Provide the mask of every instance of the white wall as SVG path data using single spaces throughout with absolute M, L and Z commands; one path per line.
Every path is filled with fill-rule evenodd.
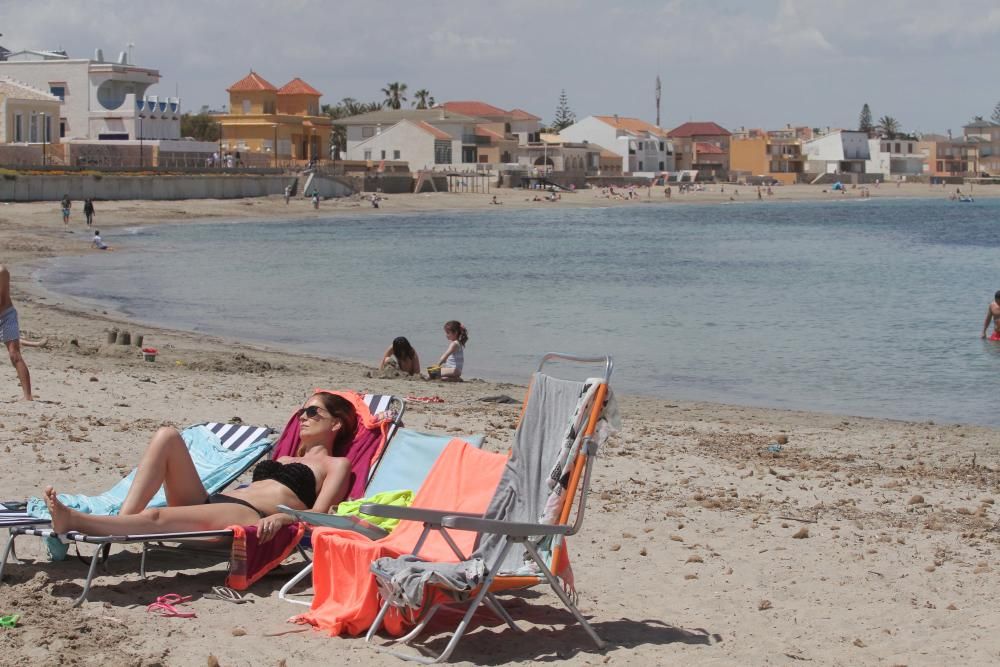
M 394 151 L 400 151 L 399 160 L 407 161 L 411 170 L 434 167 L 434 145 L 435 137 L 424 129 L 408 121 L 402 121 L 369 138 L 360 141 L 361 130 L 360 126 L 348 126 L 348 139 L 345 160 L 366 160 L 365 151 L 372 151 L 370 159 L 377 162 L 382 160 L 381 153 L 385 150 L 387 160 L 395 160 Z M 351 129 L 356 129 L 355 140 L 351 141 Z M 453 160 L 456 159 L 453 144 Z
M 65 100 L 61 106 L 60 116 L 67 119 L 66 139 L 75 138 L 86 138 L 89 130 L 89 103 L 90 89 L 88 72 L 89 60 L 50 60 L 48 61 L 10 62 L 0 62 L 0 74 L 21 81 L 41 90 L 48 92 L 52 83 L 66 84 Z M 57 135 L 59 129 L 58 122 L 54 122 L 52 132 Z

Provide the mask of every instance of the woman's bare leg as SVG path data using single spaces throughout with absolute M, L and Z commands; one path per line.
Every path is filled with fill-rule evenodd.
M 142 534 L 223 529 L 231 525 L 251 525 L 260 520 L 256 511 L 236 503 L 201 504 L 190 506 L 149 509 L 137 514 L 113 516 L 84 514 L 68 508 L 59 501 L 53 487 L 46 487 L 44 497 L 52 518 L 52 528 L 58 533 L 77 531 L 93 535 L 109 535 Z
M 461 372 L 455 368 L 441 368 L 441 379 L 444 381 L 461 381 Z
M 138 466 L 135 477 L 120 511 L 120 515 L 133 515 L 143 511 L 162 485 L 165 489 L 168 506 L 196 505 L 205 502 L 207 494 L 181 435 L 175 428 L 161 427 L 153 436 Z

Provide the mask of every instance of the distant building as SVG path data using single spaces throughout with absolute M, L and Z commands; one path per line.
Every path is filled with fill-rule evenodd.
M 730 144 L 731 134 L 728 130 L 713 122 L 687 122 L 675 128 L 668 133 L 668 137 L 674 142 L 676 167 L 678 171 L 696 170 L 699 178 L 708 178 L 725 180 L 729 179 L 730 163 Z
M 384 161 L 406 161 L 411 169 L 499 170 L 502 165 L 521 163 L 531 144 L 540 142 L 541 118 L 519 109 L 507 111 L 484 102 L 474 101 L 450 101 L 430 109 L 384 109 L 340 119 L 334 123 L 346 128 L 346 160 Z
M 981 120 L 967 124 L 963 128 L 964 136 L 969 141 L 973 141 L 979 144 L 979 169 L 994 176 L 1000 176 L 1000 124 L 989 121 Z
M 645 121 L 635 118 L 612 115 L 595 115 L 586 117 L 562 130 L 559 135 L 568 142 L 593 144 L 619 156 L 621 160 L 620 172 L 629 174 L 642 173 L 651 174 L 674 171 L 674 148 L 665 130 Z
M 908 176 L 920 175 L 924 173 L 925 157 L 919 150 L 918 140 L 912 137 L 898 137 L 894 139 L 882 138 L 872 138 L 868 140 L 869 146 L 869 157 L 865 165 L 865 172 L 872 174 L 882 174 L 884 179 L 904 180 Z
M 135 66 L 130 62 L 126 52 L 121 52 L 116 62 L 105 61 L 101 49 L 97 49 L 94 59 L 71 59 L 63 52 L 25 50 L 9 53 L 0 65 L 0 76 L 4 76 L 49 93 L 61 101 L 57 133 L 60 138 L 86 140 L 136 140 L 141 135 L 145 139 L 180 139 L 180 104 L 178 98 L 163 98 L 146 95 L 147 90 L 161 79 L 156 69 Z
M 864 174 L 866 163 L 870 158 L 867 132 L 837 129 L 815 137 L 803 143 L 802 151 L 806 159 L 805 170 L 810 173 L 831 174 Z
M 802 153 L 802 140 L 812 138 L 812 129 L 804 127 L 793 127 L 789 125 L 779 130 L 766 131 L 757 129 L 748 130 L 742 129 L 733 132 L 730 143 L 730 175 L 733 180 L 742 180 L 747 178 L 762 177 L 775 180 L 785 184 L 792 184 L 798 181 L 804 171 L 805 158 Z
M 939 135 L 923 135 L 917 145 L 918 150 L 925 158 L 925 175 L 932 177 L 972 177 L 977 176 L 981 173 L 980 164 L 980 154 L 981 142 L 971 140 L 965 137 L 955 138 Z
M 220 124 L 222 133 L 221 144 L 223 150 L 233 154 L 238 152 L 243 163 L 264 166 L 275 159 L 304 161 L 329 159 L 332 122 L 329 116 L 320 113 L 320 99 L 322 94 L 300 78 L 294 78 L 279 89 L 252 70 L 248 75 L 227 88 L 230 100 L 228 113 L 214 115 Z
M 59 143 L 59 135 L 53 133 L 53 119 L 59 119 L 61 101 L 57 97 L 37 88 L 0 76 L 0 143 L 9 144 L 26 144 Z

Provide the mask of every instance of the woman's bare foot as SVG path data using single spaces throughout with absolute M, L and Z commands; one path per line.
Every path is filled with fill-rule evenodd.
M 52 529 L 57 533 L 65 533 L 72 529 L 71 523 L 73 511 L 58 500 L 56 492 L 53 487 L 49 486 L 44 490 L 44 499 L 51 516 L 52 524 Z

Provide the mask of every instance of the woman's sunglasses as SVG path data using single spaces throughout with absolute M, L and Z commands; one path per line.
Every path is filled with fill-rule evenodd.
M 321 409 L 319 406 L 311 405 L 299 409 L 297 414 L 300 418 L 303 415 L 310 419 L 318 419 L 327 415 L 321 413 Z

